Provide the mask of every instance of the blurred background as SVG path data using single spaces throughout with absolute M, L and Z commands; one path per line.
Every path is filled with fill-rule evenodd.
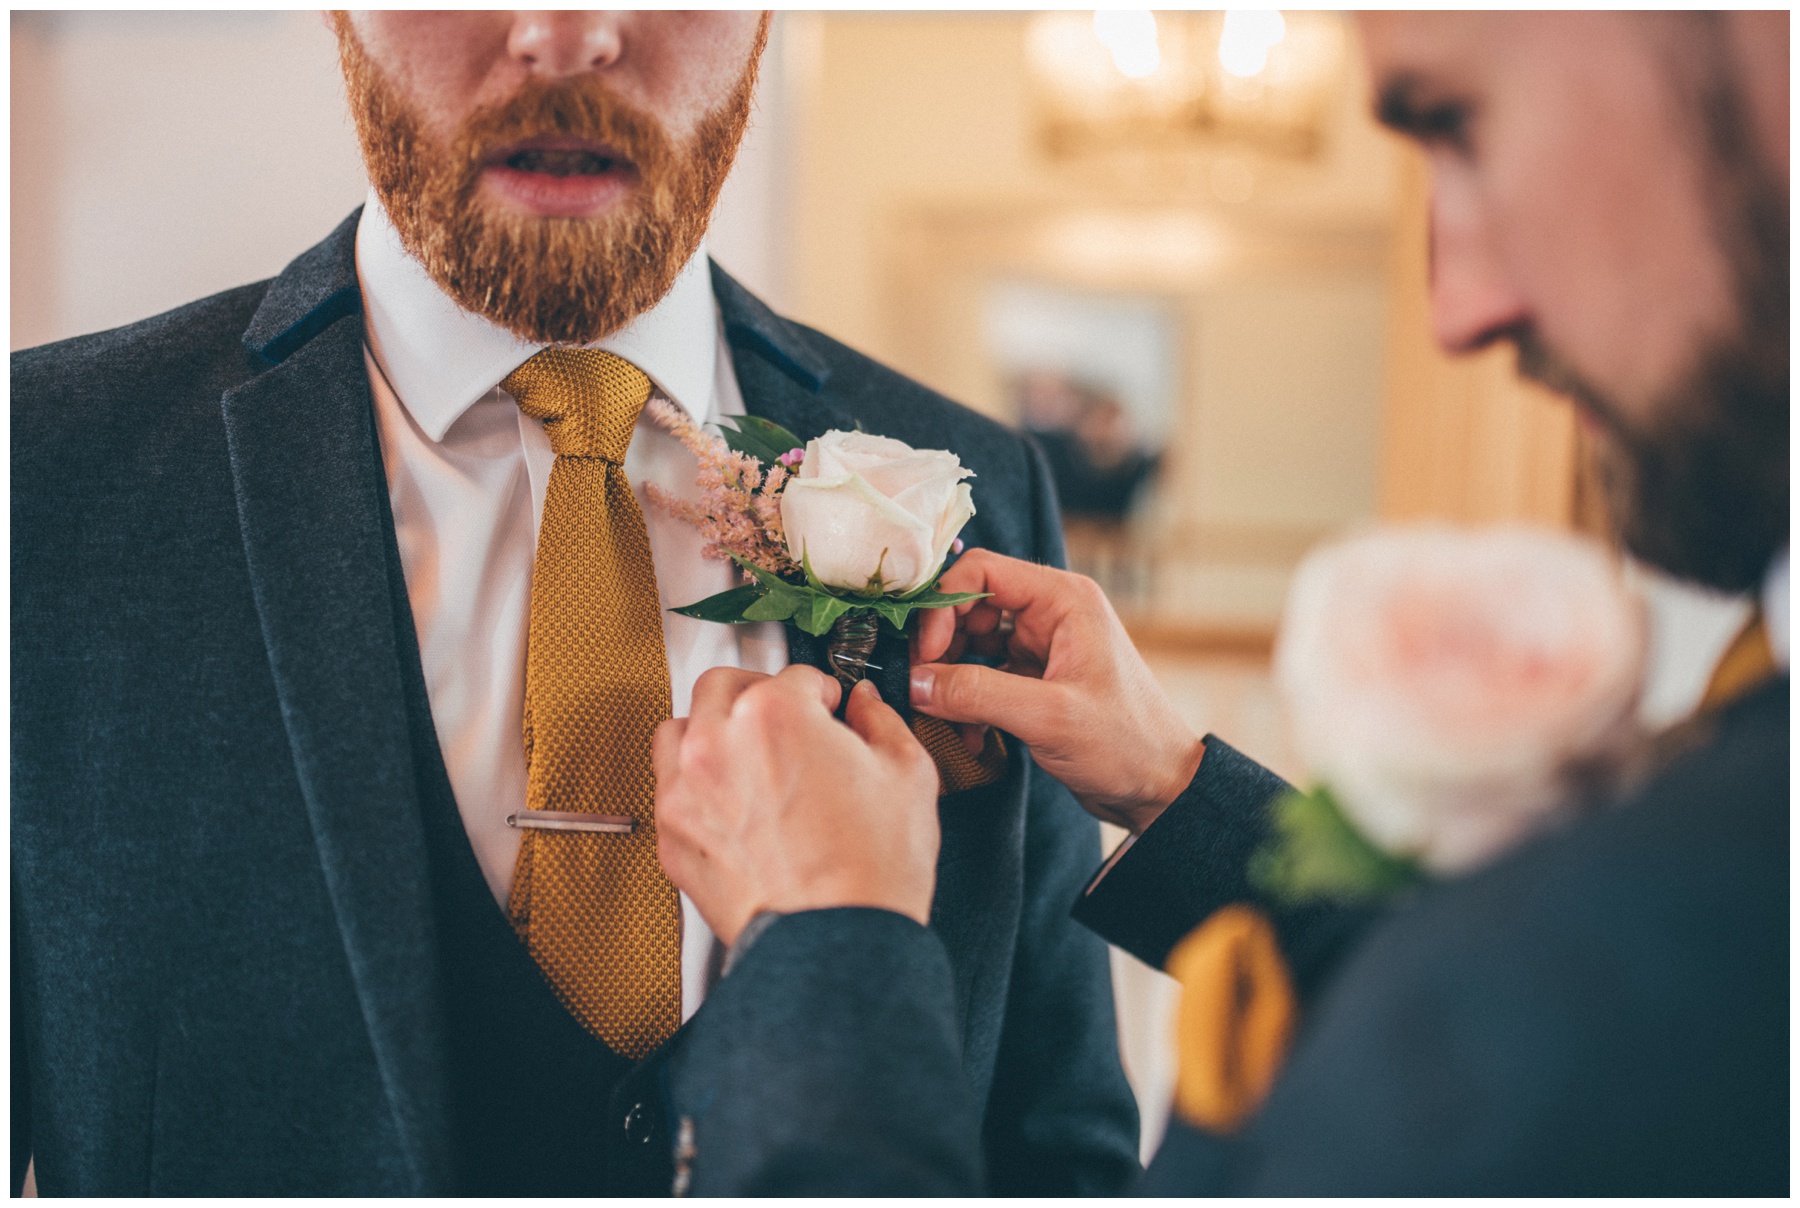
M 1100 580 L 1189 720 L 1293 777 L 1267 664 L 1288 579 L 1297 560 L 1320 539 L 1375 520 L 1523 521 L 1603 532 L 1571 411 L 1513 379 L 1510 350 L 1452 362 L 1432 345 L 1426 292 L 1425 177 L 1420 161 L 1368 118 L 1353 21 L 1335 12 L 781 13 L 775 24 L 751 129 L 710 229 L 711 254 L 773 306 L 1037 437 L 1057 478 L 1072 565 Z M 278 271 L 361 203 L 367 188 L 344 104 L 332 38 L 317 13 L 93 13 L 12 14 L 12 348 L 119 325 Z M 1685 713 L 1746 606 L 1645 577 L 1656 633 L 1656 672 L 1643 709 L 1655 721 Z M 1171 981 L 1115 951 L 1122 1052 L 1143 1106 L 1145 1153 L 1161 1138 L 1173 1078 Z

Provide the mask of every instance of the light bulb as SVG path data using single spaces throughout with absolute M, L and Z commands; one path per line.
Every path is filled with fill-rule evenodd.
M 1149 10 L 1099 10 L 1094 13 L 1094 35 L 1110 53 L 1115 67 L 1128 78 L 1141 79 L 1153 74 L 1160 65 L 1161 59 L 1155 17 Z
M 1236 76 L 1247 78 L 1258 75 L 1267 65 L 1269 51 L 1285 38 L 1285 20 L 1277 10 L 1228 10 L 1225 15 L 1218 50 L 1220 63 L 1226 71 Z

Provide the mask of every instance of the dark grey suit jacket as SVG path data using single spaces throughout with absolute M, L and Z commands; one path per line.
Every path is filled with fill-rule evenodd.
M 1079 903 L 1079 917 L 1152 963 L 1221 904 L 1248 899 L 1271 911 L 1302 990 L 1303 1020 L 1295 1047 L 1266 1105 L 1239 1135 L 1223 1139 L 1175 1122 L 1138 1190 L 1149 1194 L 1418 1195 L 1785 1195 L 1788 1189 L 1789 685 L 1784 676 L 1719 715 L 1710 741 L 1671 764 L 1631 799 L 1536 840 L 1473 875 L 1433 885 L 1375 920 L 1327 910 L 1285 911 L 1260 898 L 1245 875 L 1282 782 L 1214 738 L 1189 788 Z M 694 1186 L 705 1193 L 971 1193 L 982 1186 L 968 1125 L 978 1107 L 958 1093 L 949 963 L 936 937 L 896 915 L 877 911 L 820 911 L 781 919 L 748 950 L 708 1004 L 740 1030 L 699 1036 L 674 1067 L 676 1102 L 696 1114 Z M 783 1027 L 762 1028 L 780 1002 Z
M 387 500 L 364 365 L 352 218 L 280 275 L 124 328 L 16 354 L 13 360 L 12 879 L 14 1188 L 31 1154 L 45 1194 L 440 1193 L 454 1191 L 434 926 L 388 573 L 397 555 L 381 523 Z M 991 1185 L 1018 1193 L 1113 1191 L 1136 1171 L 1136 1110 L 1119 1067 L 1105 947 L 1068 920 L 1065 906 L 1098 849 L 1095 826 L 1020 752 L 1002 784 L 948 798 L 933 927 L 957 1059 L 951 1079 Z M 955 452 L 977 473 L 970 543 L 1048 562 L 1061 559 L 1058 521 L 1040 462 L 1020 438 L 817 333 L 778 318 L 716 268 L 713 277 L 746 406 L 804 436 L 855 426 Z M 626 1081 L 621 1101 L 665 1113 L 668 1059 L 716 1014 L 706 1009 Z M 667 1167 L 673 1129 L 659 1122 L 656 1160 Z

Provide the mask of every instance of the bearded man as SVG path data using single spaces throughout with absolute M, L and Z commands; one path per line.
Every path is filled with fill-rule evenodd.
M 639 417 L 654 394 L 703 424 L 747 412 L 802 436 L 857 427 L 957 453 L 978 474 L 971 541 L 1044 562 L 1061 557 L 1048 480 L 1022 440 L 814 332 L 778 318 L 705 258 L 701 237 L 744 128 L 768 20 L 753 13 L 391 13 L 332 18 L 373 191 L 367 205 L 280 275 L 130 326 L 14 356 L 13 1170 L 51 1194 L 666 1194 L 687 1138 L 665 1111 L 666 1062 L 701 1025 L 722 954 L 657 865 L 650 738 L 708 668 L 780 669 L 791 653 L 778 627 L 707 625 L 666 611 L 733 585 L 729 566 L 702 558 L 700 537 L 642 502 L 645 485 L 692 497 L 696 465 L 673 436 Z M 1017 1192 L 1110 1191 L 1136 1168 L 1136 1111 L 1120 1070 L 1104 947 L 1065 916 L 1097 840 L 1090 821 L 1020 751 L 946 800 L 939 889 L 927 912 L 957 968 L 961 1091 L 979 1102 L 980 1161 L 994 1186 Z M 785 1005 L 747 1023 L 781 1028 Z

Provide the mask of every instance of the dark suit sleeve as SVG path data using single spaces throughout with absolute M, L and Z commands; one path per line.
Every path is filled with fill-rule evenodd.
M 1247 873 L 1252 856 L 1270 835 L 1270 806 L 1292 786 L 1214 735 L 1208 735 L 1204 755 L 1191 783 L 1142 835 L 1118 847 L 1076 900 L 1074 918 L 1153 967 L 1162 968 L 1173 946 L 1220 907 L 1237 901 L 1255 905 L 1271 919 L 1302 999 L 1308 999 L 1324 983 L 1345 951 L 1376 915 L 1376 910 L 1327 904 L 1295 906 L 1271 899 L 1252 883 Z
M 953 978 L 943 946 L 930 931 L 896 913 L 845 907 L 777 918 L 714 989 L 670 1063 L 670 1100 L 677 1115 L 693 1121 L 693 1195 L 970 1195 L 982 1191 L 981 1111 L 963 1070 Z
M 1205 740 L 1205 753 L 1191 783 L 1145 831 L 1114 854 L 1075 904 L 1074 918 L 1154 968 L 1161 968 L 1173 947 L 1188 932 L 1224 904 L 1257 898 L 1245 874 L 1251 856 L 1268 836 L 1268 807 L 1290 788 L 1287 783 L 1209 733 Z

